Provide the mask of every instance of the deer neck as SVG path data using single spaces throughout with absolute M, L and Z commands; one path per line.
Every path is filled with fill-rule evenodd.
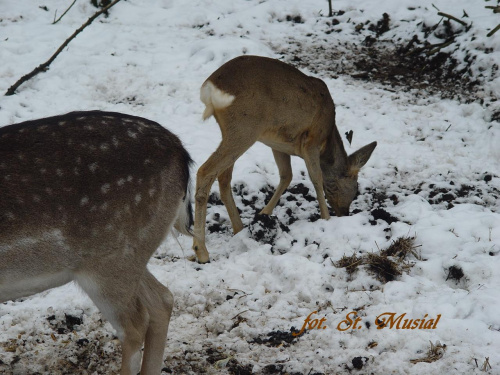
M 347 169 L 347 164 L 348 158 L 341 137 L 335 125 L 332 130 L 332 131 L 320 156 L 321 169 L 322 171 L 324 180 L 329 180 L 345 173 Z

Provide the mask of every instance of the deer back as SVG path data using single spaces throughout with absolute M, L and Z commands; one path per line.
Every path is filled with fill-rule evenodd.
M 206 79 L 204 86 L 210 84 L 223 93 L 233 97 L 231 101 L 225 100 L 224 105 L 214 106 L 213 111 L 221 128 L 222 134 L 239 132 L 243 136 L 251 132 L 258 135 L 258 140 L 278 150 L 291 154 L 300 155 L 300 144 L 306 137 L 308 142 L 314 142 L 323 147 L 335 128 L 335 107 L 327 87 L 322 80 L 306 75 L 295 68 L 278 60 L 257 56 L 240 56 L 224 64 Z
M 72 252 L 73 259 L 93 258 L 88 254 L 94 249 L 114 251 L 114 247 L 125 242 L 134 243 L 150 236 L 158 243 L 166 234 L 166 228 L 158 217 L 165 215 L 164 223 L 179 213 L 168 208 L 178 208 L 178 202 L 186 193 L 188 183 L 190 158 L 177 137 L 157 123 L 137 117 L 120 114 L 94 111 L 96 112 L 79 112 L 6 126 L 0 129 L 0 248 L 31 239 L 43 237 L 44 233 L 56 232 Z M 151 254 L 145 254 L 146 262 Z M 108 246 L 102 246 L 103 240 Z

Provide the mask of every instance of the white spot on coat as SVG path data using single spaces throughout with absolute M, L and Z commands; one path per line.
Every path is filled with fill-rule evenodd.
M 105 184 L 101 186 L 101 190 L 102 194 L 105 194 L 109 192 L 111 185 L 108 183 Z

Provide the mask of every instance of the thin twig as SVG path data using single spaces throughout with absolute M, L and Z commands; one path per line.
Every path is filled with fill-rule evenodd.
M 453 16 L 442 12 L 438 12 L 438 15 L 455 21 L 465 26 L 467 26 L 467 23 Z
M 494 13 L 500 13 L 500 6 L 485 6 L 485 8 L 490 9 L 492 9 Z
M 500 24 L 498 24 L 494 29 L 487 34 L 487 37 L 490 37 L 496 32 L 500 29 Z
M 74 0 L 72 4 L 67 9 L 57 20 L 54 20 L 55 21 L 51 24 L 55 24 L 59 22 L 64 16 L 73 6 L 76 2 L 78 0 Z M 56 14 L 55 13 L 54 19 L 55 19 Z
M 492 369 L 492 367 L 489 362 L 489 357 L 485 357 L 485 360 L 481 368 L 481 371 L 487 371 L 491 369 Z
M 448 41 L 441 44 L 434 45 L 435 48 L 434 48 L 426 53 L 429 55 L 431 55 L 452 44 L 454 41 L 454 39 L 453 39 L 448 40 Z
M 13 95 L 17 89 L 22 84 L 35 76 L 39 73 L 46 71 L 50 65 L 55 59 L 70 42 L 81 32 L 88 26 L 98 17 L 109 9 L 121 0 L 115 0 L 110 4 L 106 7 L 97 12 L 91 17 L 65 41 L 51 57 L 44 63 L 40 65 L 31 72 L 20 78 L 14 85 L 9 88 L 5 94 L 7 96 Z
M 332 4 L 332 0 L 328 0 L 329 6 L 329 12 L 328 16 L 331 17 L 333 16 Z
M 236 318 L 240 315 L 250 310 L 247 310 L 249 309 L 245 310 L 239 313 L 232 318 L 230 319 L 232 320 Z
M 421 53 L 422 52 L 426 50 L 432 50 L 427 52 L 428 55 L 431 55 L 435 53 L 441 49 L 446 47 L 453 43 L 456 40 L 453 38 L 450 39 L 442 43 L 433 44 L 429 44 L 425 46 L 417 48 L 411 51 L 406 54 L 408 56 Z

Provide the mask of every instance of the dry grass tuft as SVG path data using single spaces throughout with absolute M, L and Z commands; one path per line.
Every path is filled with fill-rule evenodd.
M 334 264 L 335 267 L 340 268 L 345 268 L 347 272 L 350 276 L 356 271 L 357 271 L 358 267 L 363 264 L 363 258 L 359 257 L 355 254 L 353 254 L 353 255 L 349 257 L 345 255 L 338 261 Z
M 409 361 L 413 364 L 424 362 L 429 363 L 434 362 L 443 357 L 444 353 L 446 349 L 446 344 L 441 344 L 438 340 L 435 345 L 431 342 L 430 343 L 431 346 L 428 352 L 426 357 L 419 359 L 414 359 Z
M 414 256 L 417 260 L 421 260 L 420 256 L 419 256 L 415 250 L 417 246 L 414 245 L 415 237 L 407 237 L 403 236 L 398 238 L 386 249 L 380 252 L 382 256 L 390 256 L 397 257 L 401 260 L 405 260 L 410 254 Z
M 394 280 L 401 275 L 403 271 L 407 271 L 412 265 L 404 261 L 411 253 L 417 260 L 422 260 L 415 250 L 418 246 L 414 245 L 415 237 L 410 237 L 404 236 L 398 238 L 386 249 L 381 250 L 379 254 L 373 253 L 360 256 L 354 254 L 351 256 L 344 256 L 338 261 L 333 263 L 336 268 L 345 268 L 349 276 L 353 275 L 361 265 L 367 265 L 368 270 L 375 274 L 376 278 L 383 283 Z
M 383 283 L 387 282 L 392 281 L 402 274 L 402 271 L 398 263 L 388 258 L 389 257 L 372 253 L 367 255 L 366 265 L 368 263 L 368 269 L 374 273 L 377 279 Z

